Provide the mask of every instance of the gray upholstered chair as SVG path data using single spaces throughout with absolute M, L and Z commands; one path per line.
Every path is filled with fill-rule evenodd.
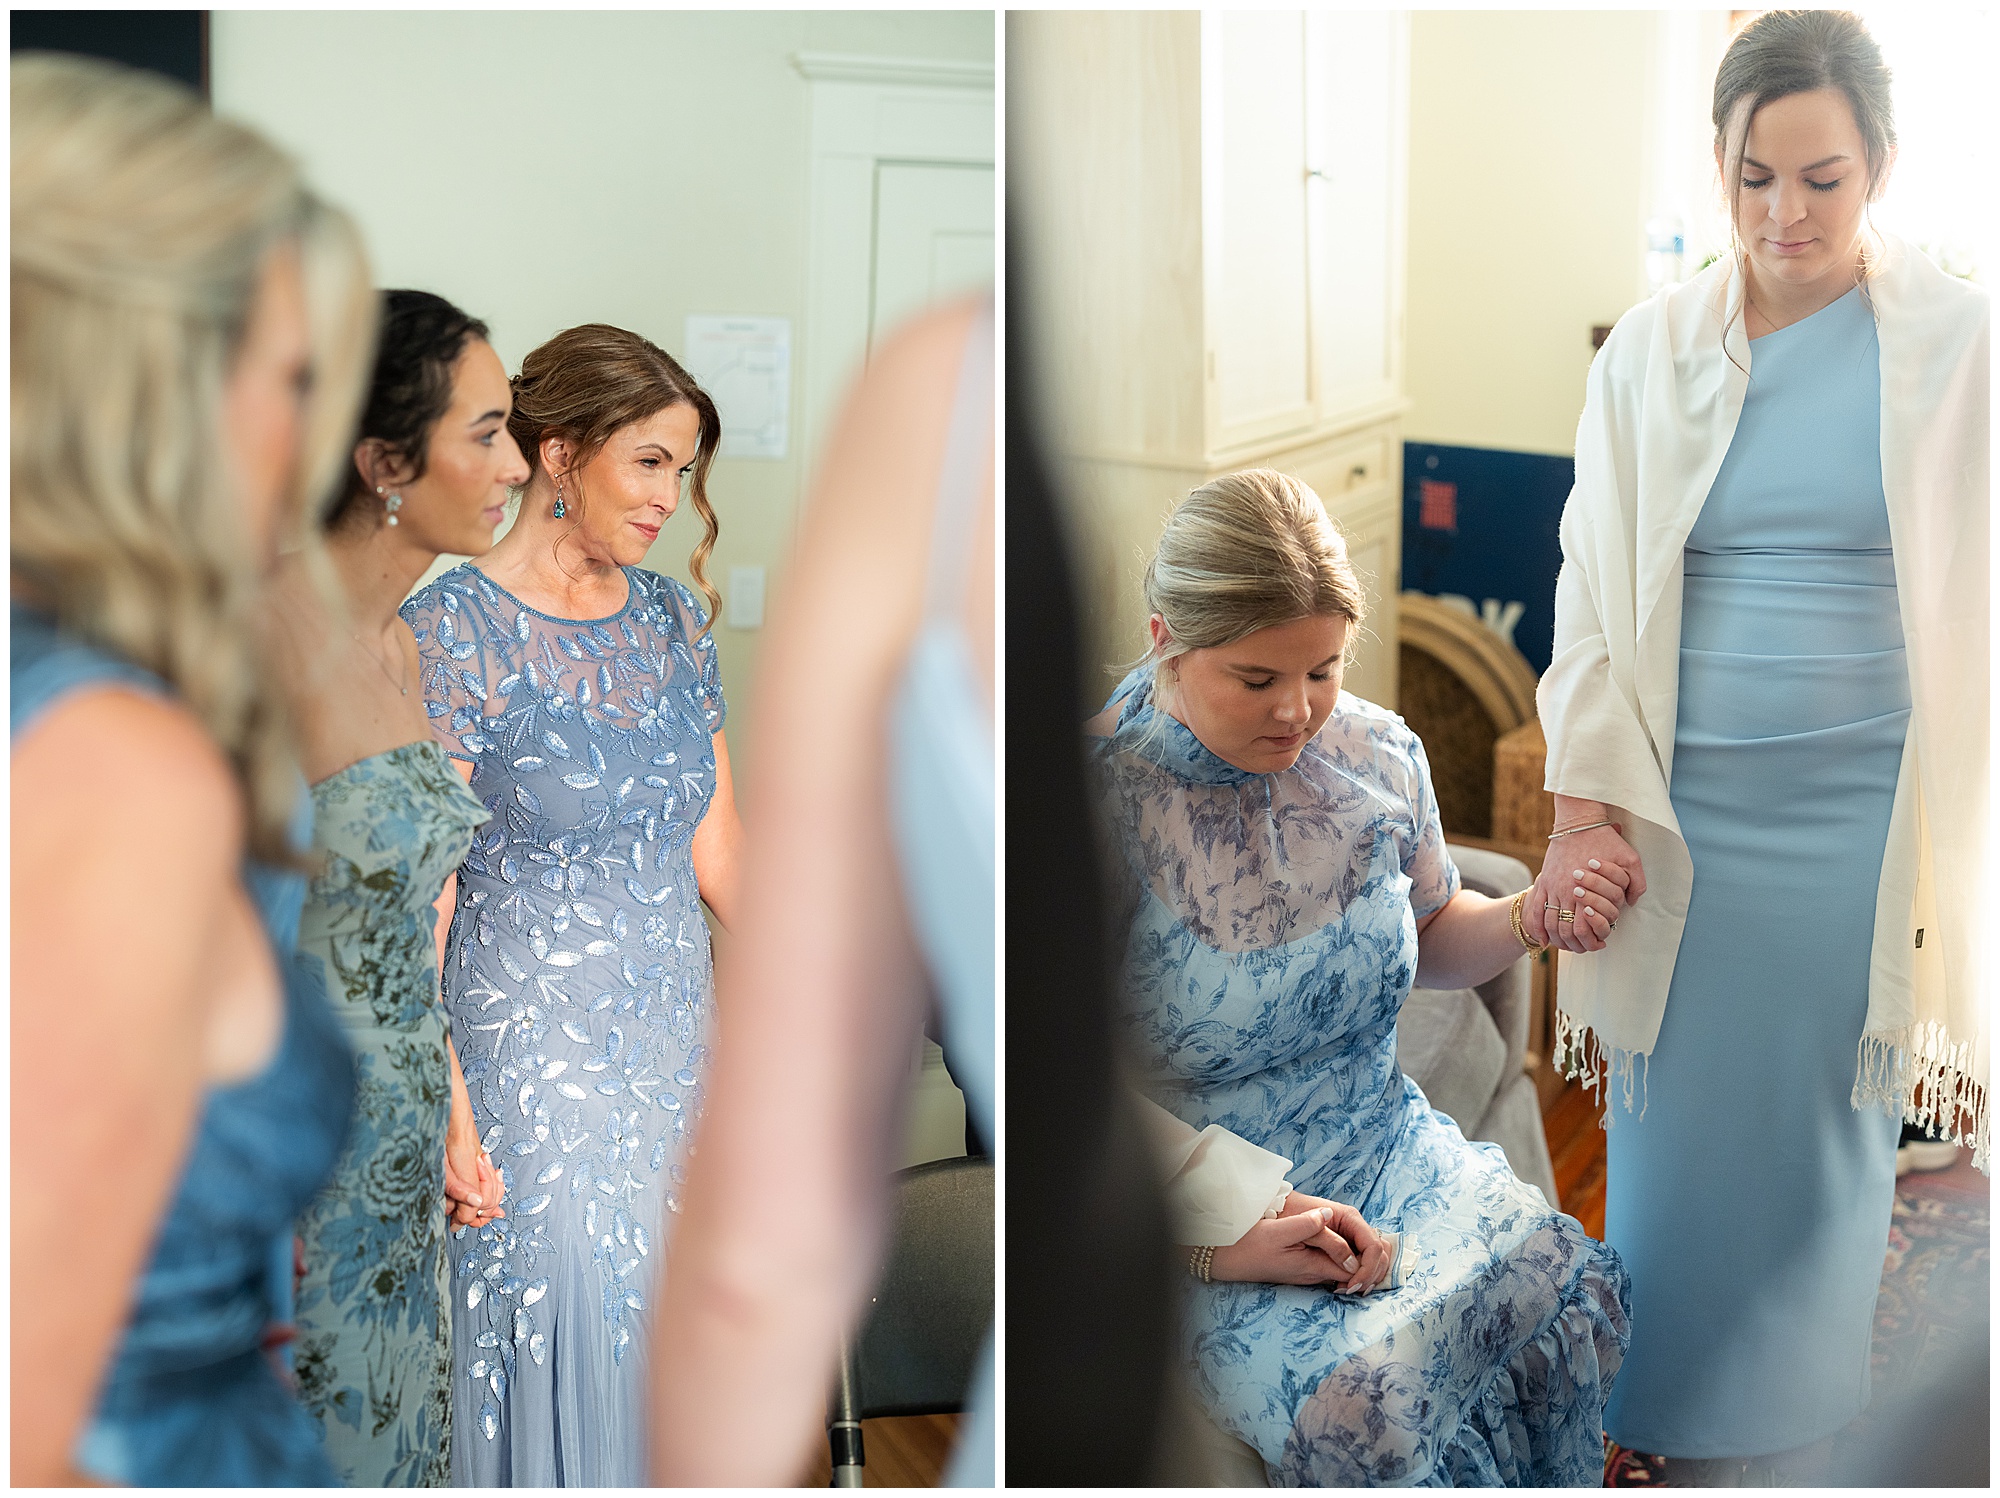
M 1500 1144 L 1517 1176 L 1540 1189 L 1552 1206 L 1557 1205 L 1554 1172 L 1543 1129 L 1537 1088 L 1523 1068 L 1529 1024 L 1530 982 L 1526 956 L 1477 989 L 1448 990 L 1414 989 L 1398 1019 L 1397 1057 L 1402 1069 L 1421 1087 L 1435 1109 L 1453 1118 L 1467 1138 Z M 1500 853 L 1453 844 L 1448 847 L 1466 888 L 1494 897 L 1510 896 L 1529 885 L 1533 875 L 1520 861 Z

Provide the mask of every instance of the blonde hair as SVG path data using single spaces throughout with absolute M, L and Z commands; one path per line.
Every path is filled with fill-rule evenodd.
M 1193 490 L 1170 515 L 1143 583 L 1148 611 L 1160 615 L 1172 639 L 1172 648 L 1145 657 L 1156 662 L 1192 650 L 1229 644 L 1261 629 L 1309 617 L 1341 617 L 1357 628 L 1366 616 L 1365 595 L 1342 538 L 1313 489 L 1295 477 L 1269 469 L 1250 469 L 1222 476 Z M 1349 630 L 1350 647 L 1359 629 Z
M 251 854 L 271 862 L 294 861 L 287 831 L 297 804 L 297 774 L 277 692 L 267 676 L 252 623 L 261 583 L 222 438 L 222 395 L 271 251 L 288 241 L 298 247 L 313 344 L 313 392 L 303 416 L 301 450 L 279 535 L 294 538 L 343 465 L 372 335 L 367 271 L 352 224 L 308 193 L 292 163 L 251 130 L 216 119 L 193 92 L 164 78 L 85 58 L 26 54 L 11 62 L 12 579 L 66 631 L 149 669 L 171 687 L 232 762 L 246 797 Z
M 690 557 L 690 573 L 710 606 L 700 635 L 711 631 L 722 598 L 704 571 L 720 529 L 705 486 L 721 440 L 721 421 L 712 399 L 671 356 L 642 336 L 610 325 L 591 323 L 562 331 L 529 353 L 511 383 L 514 401 L 507 427 L 530 466 L 530 481 L 544 469 L 540 448 L 545 437 L 565 437 L 572 448 L 565 473 L 578 476 L 573 504 L 580 516 L 586 502 L 579 474 L 618 430 L 675 405 L 688 404 L 698 415 L 698 436 L 687 492 L 705 528 Z

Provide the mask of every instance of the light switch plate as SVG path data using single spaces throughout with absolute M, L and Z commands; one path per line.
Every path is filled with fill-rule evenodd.
M 733 567 L 729 570 L 726 604 L 726 624 L 733 629 L 747 630 L 761 628 L 764 622 L 766 568 L 761 565 Z

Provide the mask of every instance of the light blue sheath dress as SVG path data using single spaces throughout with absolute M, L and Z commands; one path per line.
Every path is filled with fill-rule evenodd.
M 651 1298 L 664 1233 L 679 1204 L 688 1139 L 703 1102 L 712 1009 L 711 952 L 692 859 L 692 840 L 717 786 L 713 739 L 725 714 L 714 641 L 692 596 L 678 581 L 627 566 L 628 601 L 598 621 L 559 620 L 533 610 L 466 563 L 421 590 L 402 609 L 419 640 L 427 711 L 449 754 L 473 764 L 471 787 L 489 813 L 458 873 L 456 913 L 448 937 L 442 994 L 481 1137 L 505 1183 L 507 1218 L 451 1236 L 454 1486 L 634 1486 L 646 1483 L 645 1405 Z
M 1639 1117 L 1618 1103 L 1609 1129 L 1606 1233 L 1633 1277 L 1633 1343 L 1606 1416 L 1612 1438 L 1638 1450 L 1677 1457 L 1745 1457 L 1789 1450 L 1834 1434 L 1868 1403 L 1871 1327 L 1890 1226 L 1898 1120 L 1849 1104 L 1866 1010 L 1877 888 L 1911 704 L 1881 471 L 1879 355 L 1872 312 L 1858 289 L 1811 317 L 1753 341 L 1749 389 L 1733 442 L 1686 544 L 1678 713 L 1670 793 L 1694 866 L 1689 912 Z
M 1215 1123 L 1294 1162 L 1293 1187 L 1355 1206 L 1374 1227 L 1405 1236 L 1402 1283 L 1355 1300 L 1320 1287 L 1190 1282 L 1181 1346 L 1195 1396 L 1213 1420 L 1258 1450 L 1277 1486 L 1600 1486 L 1604 1402 L 1627 1342 L 1626 1279 L 1617 1256 L 1514 1175 L 1497 1145 L 1468 1142 L 1396 1064 L 1396 1022 L 1418 967 L 1417 922 L 1458 893 L 1422 746 L 1397 716 L 1347 693 L 1290 770 L 1260 776 L 1227 764 L 1153 702 L 1151 671 L 1139 670 L 1116 691 L 1117 726 L 1095 751 L 1125 891 L 1123 1010 L 1153 1099 L 1197 1130 Z
M 893 702 L 890 728 L 892 825 L 916 937 L 942 1010 L 946 1060 L 982 1139 L 994 1140 L 996 1021 L 994 999 L 996 861 L 994 739 L 991 717 L 977 692 L 978 672 L 953 611 L 974 521 L 991 470 L 994 338 L 990 306 L 968 338 L 942 473 L 934 525 L 925 614 Z M 946 1483 L 952 1486 L 991 1486 L 994 1480 L 993 1354 L 990 1340 L 981 1360 Z

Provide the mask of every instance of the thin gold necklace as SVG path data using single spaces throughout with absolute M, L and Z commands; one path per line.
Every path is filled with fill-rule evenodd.
M 408 697 L 408 687 L 405 681 L 391 674 L 379 654 L 370 649 L 359 635 L 351 633 L 351 637 L 378 667 L 391 684 L 396 685 L 403 696 Z

